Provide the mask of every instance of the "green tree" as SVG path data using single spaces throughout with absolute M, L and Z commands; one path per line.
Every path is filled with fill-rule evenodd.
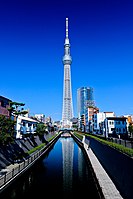
M 16 120 L 16 119 L 18 116 L 19 115 L 24 115 L 29 112 L 27 111 L 25 111 L 22 107 L 20 111 L 20 107 L 24 106 L 25 104 L 24 103 L 14 102 L 10 102 L 10 108 L 9 106 L 8 110 L 10 114 L 11 117 L 13 115 L 15 118 L 15 122 Z
M 14 121 L 17 122 L 17 119 L 19 115 L 23 115 L 23 116 L 27 113 L 29 112 L 27 111 L 26 111 L 22 108 L 21 107 L 25 105 L 24 103 L 14 102 L 10 102 L 10 108 L 9 106 L 8 110 L 10 114 L 10 119 L 12 115 L 14 117 Z M 16 130 L 16 126 L 14 126 L 15 131 L 17 134 Z
M 42 142 L 47 142 L 45 138 L 44 139 L 44 134 L 47 134 L 48 133 L 46 129 L 48 127 L 42 123 L 38 123 L 37 125 L 36 132 Z
M 76 130 L 78 130 L 78 124 L 73 124 L 72 127 L 73 128 Z
M 129 124 L 128 129 L 129 132 L 131 137 L 133 138 L 133 125 L 131 124 Z
M 15 134 L 14 130 L 14 127 L 16 122 L 12 120 L 11 119 L 4 116 L 5 115 L 0 115 L 0 143 L 2 144 L 6 144 L 13 141 L 14 139 L 14 132 Z

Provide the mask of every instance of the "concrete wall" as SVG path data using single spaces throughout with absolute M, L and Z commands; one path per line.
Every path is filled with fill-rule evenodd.
M 132 199 L 133 197 L 133 159 L 124 154 L 123 154 L 116 150 L 106 145 L 102 144 L 96 140 L 89 138 L 90 140 L 90 146 L 93 151 L 106 171 L 113 181 L 117 188 L 120 192 L 124 199 Z
M 25 140 L 23 139 L 19 139 L 15 140 L 15 142 L 11 144 L 9 144 L 5 146 L 0 146 L 0 170 L 6 168 L 6 166 L 9 166 L 10 164 L 14 164 L 14 159 L 18 159 L 20 156 L 20 160 L 21 159 L 27 156 L 26 152 L 27 153 L 30 150 L 36 146 L 40 145 L 42 142 L 39 138 L 38 136 L 34 136 L 35 139 L 33 141 L 33 139 L 29 137 Z M 51 136 L 51 135 L 52 134 L 48 135 Z

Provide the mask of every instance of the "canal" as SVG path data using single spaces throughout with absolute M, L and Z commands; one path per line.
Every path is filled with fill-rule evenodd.
M 99 193 L 97 189 L 96 183 L 94 179 L 92 170 L 90 165 L 86 158 L 84 151 L 80 147 L 75 141 L 72 137 L 66 138 L 60 137 L 51 149 L 47 153 L 47 154 L 42 157 L 27 171 L 20 177 L 8 188 L 0 195 L 0 199 L 5 199 L 38 198 L 60 198 L 64 199 L 69 197 L 70 198 L 84 198 L 97 199 L 102 198 Z

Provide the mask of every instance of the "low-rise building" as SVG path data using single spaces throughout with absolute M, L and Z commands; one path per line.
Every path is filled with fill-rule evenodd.
M 93 133 L 96 134 L 103 134 L 103 126 L 105 118 L 105 113 L 103 112 L 98 112 L 100 113 L 95 113 L 93 116 Z
M 108 117 L 115 117 L 115 113 L 113 112 L 97 112 L 93 114 L 93 133 L 97 134 L 101 134 L 105 135 L 105 127 L 104 122 L 105 124 L 105 119 Z
M 45 115 L 43 114 L 35 114 L 35 118 L 40 122 L 45 123 Z
M 94 114 L 100 113 L 99 112 L 99 108 L 95 107 L 89 107 L 86 109 L 85 120 L 85 131 L 87 132 L 91 132 L 91 134 L 94 130 L 94 126 L 93 119 Z
M 126 137 L 127 135 L 127 118 L 125 117 L 109 117 L 105 118 L 105 137 L 120 137 L 118 136 L 122 137 Z
M 10 104 L 11 100 L 2 96 L 0 96 L 0 115 L 5 115 L 6 117 L 10 117 L 10 113 L 9 113 L 8 109 L 10 106 Z
M 16 138 L 19 139 L 17 138 L 22 138 L 24 136 L 28 134 L 33 134 L 37 131 L 36 130 L 37 123 L 40 123 L 36 120 L 32 119 L 28 117 L 25 117 L 20 115 L 17 117 L 16 124 Z

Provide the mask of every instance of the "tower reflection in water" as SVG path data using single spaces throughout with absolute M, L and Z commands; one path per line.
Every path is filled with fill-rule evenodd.
M 68 195 L 80 192 L 81 190 L 85 192 L 91 187 L 90 184 L 90 176 L 88 172 L 88 168 L 86 164 L 86 162 L 83 155 L 83 150 L 82 152 L 81 148 L 74 144 L 75 143 L 73 139 L 74 138 L 61 138 L 60 140 L 62 144 L 62 158 L 63 176 L 63 192 Z
M 74 148 L 74 143 L 72 139 L 72 138 L 63 138 L 60 140 L 62 144 L 62 148 L 63 164 L 63 191 L 67 193 L 71 192 L 72 188 L 73 176 L 73 164 Z

